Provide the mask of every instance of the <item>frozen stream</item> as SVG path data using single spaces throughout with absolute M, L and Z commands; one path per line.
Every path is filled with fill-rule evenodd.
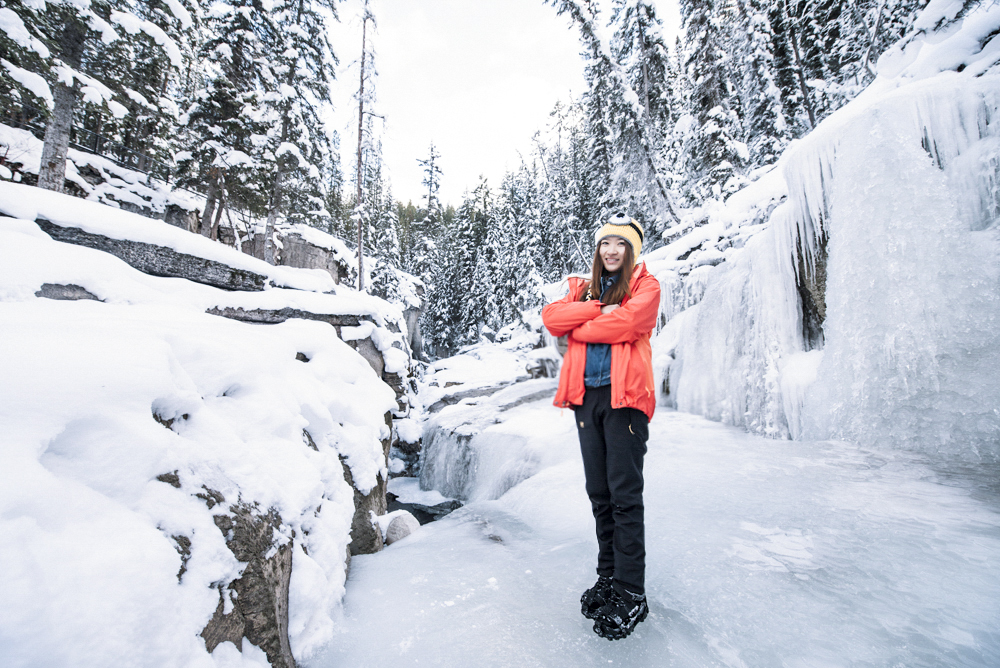
M 906 666 L 1000 666 L 1000 492 L 996 470 L 979 470 L 974 475 L 936 470 L 915 455 L 867 451 L 841 442 L 769 441 L 689 414 L 660 411 L 653 420 L 646 466 L 647 582 L 651 614 L 629 639 L 612 643 L 597 637 L 579 612 L 578 595 L 593 582 L 596 547 L 570 410 L 561 413 L 545 400 L 515 408 L 496 430 L 534 439 L 533 447 L 546 450 L 553 463 L 497 500 L 475 502 L 378 554 L 353 559 L 340 628 L 326 654 L 306 663 L 311 668 L 331 666 L 562 667 L 610 666 Z

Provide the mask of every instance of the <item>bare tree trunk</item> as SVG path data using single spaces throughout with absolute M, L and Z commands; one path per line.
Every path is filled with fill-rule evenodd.
M 273 237 L 280 203 L 282 179 L 282 171 L 280 165 L 281 160 L 279 156 L 278 161 L 278 167 L 274 177 L 271 200 L 271 205 L 265 227 L 264 252 L 264 260 L 269 264 L 275 264 L 275 249 Z
M 54 88 L 53 95 L 54 107 L 46 125 L 37 186 L 61 193 L 64 189 L 67 155 L 76 97 L 75 88 L 58 82 Z M 58 11 L 63 15 L 64 25 L 58 44 L 59 51 L 58 56 L 68 65 L 76 70 L 80 69 L 83 56 L 87 28 L 77 17 L 74 9 L 52 10 L 48 11 Z
M 788 24 L 789 33 L 801 92 L 803 96 L 803 104 L 806 109 L 810 124 L 810 128 L 815 128 L 815 114 L 811 103 L 807 85 L 805 80 L 803 65 L 801 61 L 797 38 L 794 23 L 792 18 L 788 13 L 786 0 L 785 6 L 785 13 Z
M 211 237 L 211 225 L 218 195 L 220 175 L 220 167 L 213 166 L 209 168 L 208 192 L 206 196 L 206 203 L 205 208 L 202 214 L 200 229 L 201 234 L 207 237 Z
M 218 230 L 223 213 L 226 209 L 226 190 L 223 182 L 221 190 L 219 201 L 213 224 L 211 229 L 210 238 L 214 241 L 218 241 Z
M 360 75 L 359 100 L 359 114 L 356 183 L 357 187 L 356 194 L 356 205 L 355 209 L 358 219 L 358 292 L 363 291 L 364 287 L 363 252 L 363 230 L 364 218 L 363 214 L 362 165 L 363 118 L 364 110 L 364 84 L 365 66 L 367 58 L 366 53 L 366 31 L 367 23 L 370 17 L 366 0 L 364 11 L 362 49 Z

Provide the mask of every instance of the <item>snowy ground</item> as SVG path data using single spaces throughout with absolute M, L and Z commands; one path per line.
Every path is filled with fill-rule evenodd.
M 579 612 L 578 595 L 593 582 L 596 547 L 571 412 L 555 409 L 545 399 L 513 409 L 502 425 L 513 434 L 539 433 L 556 461 L 497 500 L 475 502 L 375 555 L 354 558 L 338 632 L 326 653 L 305 664 L 310 668 L 333 666 L 630 666 L 1000 666 L 1000 491 L 995 470 L 978 469 L 973 474 L 935 470 L 915 454 L 867 451 L 847 443 L 768 440 L 696 416 L 660 410 L 653 421 L 646 464 L 647 584 L 652 614 L 628 640 L 612 643 L 597 637 Z

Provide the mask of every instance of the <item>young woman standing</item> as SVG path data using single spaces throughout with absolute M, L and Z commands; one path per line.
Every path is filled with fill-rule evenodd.
M 654 414 L 655 400 L 650 341 L 657 317 L 660 298 L 659 281 L 635 260 L 641 253 L 643 234 L 640 224 L 621 213 L 610 218 L 595 234 L 597 244 L 590 281 L 571 277 L 569 295 L 543 308 L 543 322 L 553 336 L 567 336 L 567 346 L 554 405 L 574 408 L 585 472 L 586 489 L 592 505 L 599 548 L 597 569 L 598 581 L 581 596 L 582 613 L 594 622 L 594 632 L 610 640 L 625 638 L 649 614 L 644 592 L 645 549 L 644 545 L 643 462 L 648 436 L 648 422 Z

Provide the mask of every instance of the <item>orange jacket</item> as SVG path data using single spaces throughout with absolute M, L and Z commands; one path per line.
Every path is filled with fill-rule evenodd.
M 641 264 L 636 267 L 630 283 L 632 297 L 624 297 L 620 308 L 606 314 L 601 314 L 601 302 L 594 300 L 582 302 L 577 300 L 588 281 L 571 276 L 569 295 L 545 306 L 542 311 L 543 322 L 553 337 L 567 335 L 568 348 L 564 356 L 559 384 L 554 404 L 561 407 L 582 405 L 585 391 L 586 343 L 611 343 L 611 400 L 613 408 L 630 407 L 641 410 L 651 419 L 655 409 L 656 399 L 651 358 L 650 336 L 656 323 L 660 298 L 659 281 Z

